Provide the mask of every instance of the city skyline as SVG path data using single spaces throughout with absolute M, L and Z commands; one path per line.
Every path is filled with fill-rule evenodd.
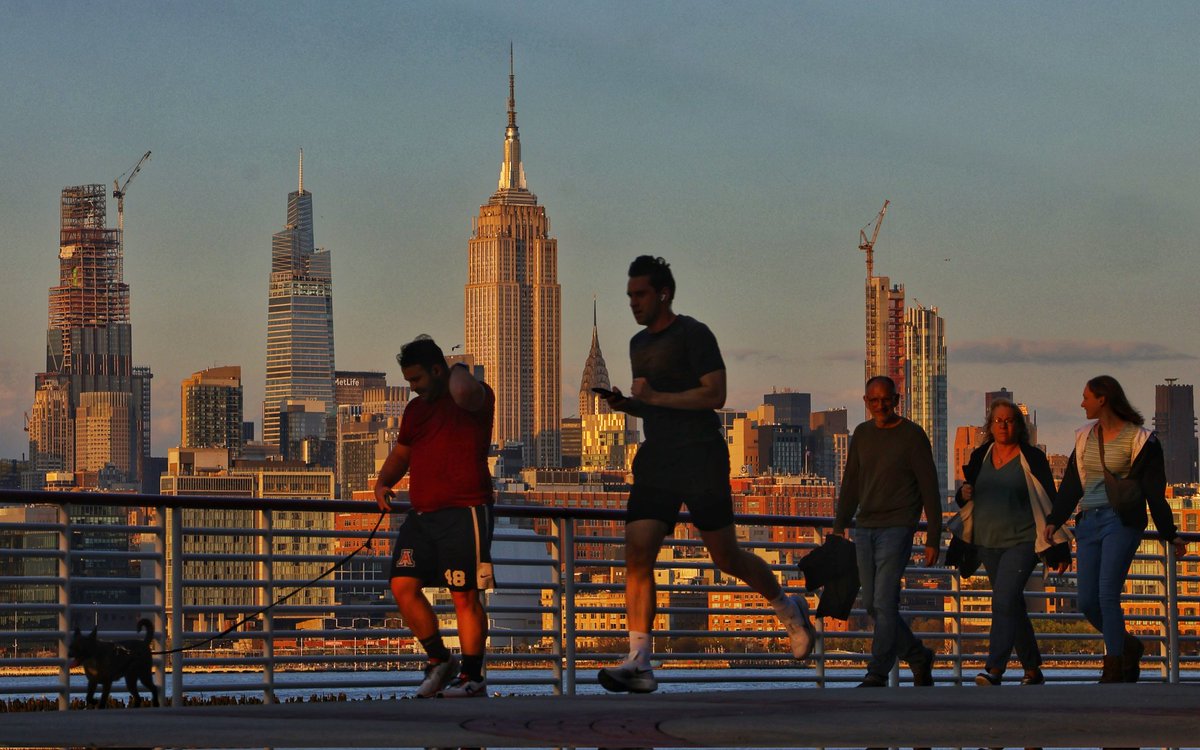
M 514 4 L 358 5 L 350 12 L 301 3 L 282 23 L 275 3 L 218 10 L 132 3 L 114 7 L 5 3 L 10 22 L 0 36 L 11 114 L 0 126 L 11 177 L 0 185 L 6 275 L 0 306 L 6 321 L 0 365 L 0 457 L 29 452 L 20 420 L 33 404 L 33 378 L 44 356 L 45 294 L 54 282 L 57 195 L 64 186 L 111 181 L 150 148 L 154 153 L 126 198 L 125 272 L 136 339 L 133 361 L 153 368 L 154 455 L 179 442 L 178 384 L 189 374 L 212 366 L 242 366 L 247 404 L 262 403 L 265 328 L 263 236 L 278 230 L 278 197 L 294 184 L 295 153 L 305 147 L 311 183 L 320 187 L 322 242 L 336 249 L 338 370 L 387 370 L 389 382 L 401 382 L 393 354 L 413 335 L 430 332 L 447 350 L 462 341 L 462 293 L 471 213 L 491 190 L 509 41 L 515 42 L 526 142 L 523 160 L 561 240 L 563 416 L 572 413 L 596 295 L 600 328 L 615 353 L 636 329 L 624 300 L 625 268 L 642 251 L 666 256 L 679 280 L 678 310 L 707 320 L 723 345 L 730 373 L 730 407 L 753 408 L 773 386 L 813 393 L 814 410 L 846 406 L 858 422 L 863 353 L 862 270 L 857 233 L 886 198 L 892 202 L 876 246 L 876 273 L 903 284 L 914 303 L 938 307 L 947 322 L 950 428 L 979 421 L 982 392 L 1008 386 L 1037 412 L 1041 440 L 1054 452 L 1067 452 L 1084 380 L 1103 371 L 1120 378 L 1147 419 L 1153 417 L 1155 384 L 1200 381 L 1200 335 L 1191 324 L 1199 231 L 1192 41 L 1200 30 L 1200 10 L 1189 4 L 1160 3 L 1149 13 L 1117 4 L 835 6 L 811 3 L 740 6 Z M 628 358 L 617 354 L 607 362 L 613 385 L 628 387 Z M 98 71 L 86 80 L 72 71 L 85 63 Z

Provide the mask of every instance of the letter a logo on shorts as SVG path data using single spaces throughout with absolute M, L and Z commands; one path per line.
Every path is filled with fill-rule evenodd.
M 414 567 L 415 565 L 413 553 L 413 549 L 402 549 L 396 564 L 397 567 Z

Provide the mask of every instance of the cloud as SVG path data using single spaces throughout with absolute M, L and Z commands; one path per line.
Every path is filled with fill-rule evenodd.
M 790 359 L 781 355 L 778 350 L 770 349 L 743 348 L 722 349 L 723 357 L 733 361 L 763 364 L 767 363 L 782 364 L 788 364 Z
M 949 358 L 956 363 L 978 363 L 982 364 L 1023 363 L 1055 365 L 1060 364 L 1108 363 L 1132 361 L 1174 361 L 1195 360 L 1196 356 L 1183 353 L 1154 342 L 1086 340 L 1029 340 L 1004 338 L 959 342 L 949 348 Z

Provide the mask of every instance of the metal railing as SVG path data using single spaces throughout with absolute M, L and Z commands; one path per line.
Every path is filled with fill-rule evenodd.
M 156 657 L 157 680 L 174 706 L 197 694 L 249 696 L 275 702 L 283 691 L 293 695 L 352 690 L 409 690 L 419 682 L 423 657 L 391 602 L 385 572 L 390 541 L 357 554 L 349 565 L 217 640 L 192 648 L 325 571 L 345 556 L 329 548 L 336 539 L 366 543 L 368 530 L 335 529 L 329 521 L 337 512 L 379 516 L 373 503 L 2 490 L 0 510 L 24 508 L 24 519 L 0 514 L 0 697 L 49 696 L 63 709 L 84 689 L 80 678 L 71 679 L 66 650 L 76 626 L 110 640 L 140 638 L 133 625 L 143 616 L 155 625 L 155 651 L 185 650 Z M 569 694 L 595 685 L 595 668 L 625 654 L 620 524 L 623 511 L 500 504 L 493 553 L 498 586 L 489 596 L 491 687 Z M 802 666 L 791 660 L 784 634 L 766 604 L 737 582 L 719 575 L 697 540 L 669 538 L 659 565 L 656 658 L 673 668 L 659 675 L 662 683 L 809 683 L 822 686 L 859 680 L 869 652 L 870 624 L 857 608 L 846 630 L 823 630 L 811 660 Z M 1179 571 L 1170 546 L 1150 541 L 1136 559 L 1126 594 L 1128 626 L 1147 644 L 1142 680 L 1200 681 L 1200 580 L 1193 561 Z M 991 595 L 982 572 L 966 584 L 954 569 L 909 566 L 902 607 L 921 637 L 936 650 L 939 679 L 959 683 L 983 662 L 987 645 Z M 1102 642 L 1074 610 L 1072 575 L 1027 591 L 1050 681 L 1092 680 L 1078 671 L 1098 664 Z M 764 557 L 794 591 L 799 582 L 794 560 L 818 543 L 832 519 L 748 515 L 738 519 L 744 545 Z M 453 607 L 435 592 L 435 609 L 453 646 Z

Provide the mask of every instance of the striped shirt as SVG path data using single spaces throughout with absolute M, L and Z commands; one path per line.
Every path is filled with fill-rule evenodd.
M 1106 490 L 1104 484 L 1103 466 L 1107 466 L 1108 470 L 1118 477 L 1126 477 L 1131 469 L 1133 443 L 1138 431 L 1137 425 L 1127 423 L 1114 439 L 1104 444 L 1104 463 L 1102 467 L 1097 439 L 1098 435 L 1096 430 L 1091 431 L 1087 439 L 1083 456 L 1084 484 L 1084 493 L 1081 503 L 1082 510 L 1091 510 L 1109 506 Z

